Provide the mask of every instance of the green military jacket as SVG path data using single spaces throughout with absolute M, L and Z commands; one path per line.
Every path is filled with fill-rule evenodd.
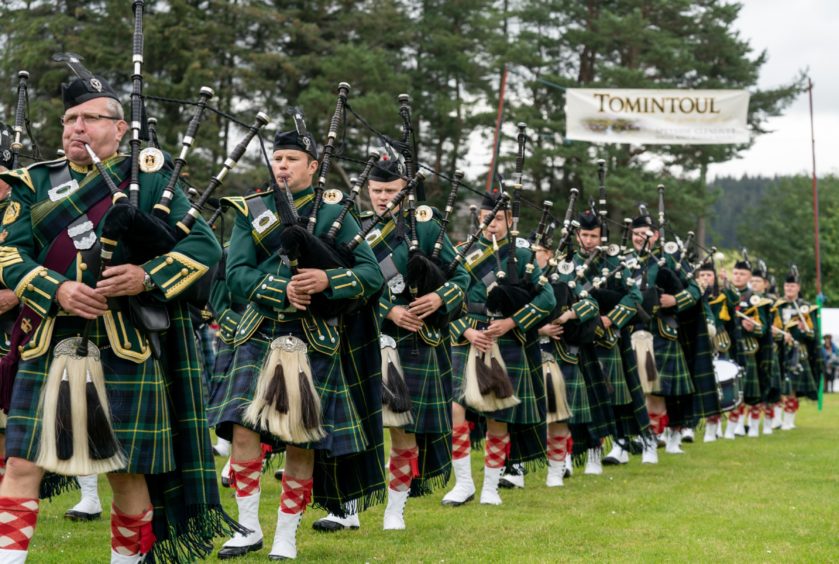
M 612 325 L 607 332 L 612 334 L 619 333 L 622 328 L 627 325 L 635 315 L 642 298 L 640 291 L 632 278 L 632 274 L 628 267 L 619 271 L 619 276 L 613 276 L 608 287 L 615 288 L 624 293 L 623 298 L 609 311 L 600 313 L 610 319 Z M 585 287 L 593 284 L 595 278 L 602 278 L 620 265 L 620 258 L 602 255 L 591 264 L 583 272 L 582 267 L 589 256 L 577 251 L 572 259 L 577 269 L 574 278 L 577 285 Z
M 697 304 L 702 299 L 702 291 L 696 282 L 692 279 L 688 279 L 684 274 L 684 270 L 677 266 L 675 258 L 671 254 L 661 253 L 665 261 L 663 268 L 668 268 L 679 273 L 679 277 L 685 287 L 674 296 L 676 304 L 672 310 L 679 313 Z M 652 315 L 650 331 L 670 340 L 678 340 L 678 325 L 667 319 L 666 310 L 656 306 L 653 312 L 647 312 Z M 658 258 L 654 255 L 647 255 L 639 259 L 642 267 L 646 264 L 647 269 L 646 273 L 648 288 L 655 285 L 659 270 Z
M 744 319 L 738 316 L 735 321 L 740 330 L 740 335 L 737 343 L 741 353 L 752 355 L 756 354 L 760 346 L 760 340 L 770 329 L 771 318 L 770 309 L 773 301 L 749 289 L 739 289 L 740 295 L 735 305 L 735 310 L 751 319 L 756 324 L 752 331 L 747 331 L 743 326 Z
M 314 317 L 308 310 L 300 311 L 289 303 L 286 296 L 286 288 L 292 276 L 291 270 L 274 248 L 270 248 L 269 237 L 282 227 L 275 207 L 273 191 L 243 197 L 231 197 L 224 200 L 238 212 L 231 236 L 226 268 L 227 285 L 232 293 L 248 300 L 248 305 L 238 326 L 234 342 L 236 346 L 248 341 L 265 318 L 281 321 L 301 320 L 310 345 L 323 354 L 335 354 L 341 344 L 337 330 L 324 319 Z M 326 270 L 329 285 L 323 293 L 328 299 L 368 299 L 381 289 L 383 279 L 378 264 L 370 247 L 365 241 L 354 249 L 355 265 L 351 268 L 335 268 Z M 337 190 L 330 189 L 319 212 L 314 232 L 317 236 L 325 234 L 339 214 L 343 195 Z M 336 238 L 336 244 L 348 244 L 361 230 L 354 216 L 348 214 Z M 301 216 L 307 215 L 313 205 L 314 193 L 311 187 L 294 194 L 294 205 Z
M 505 269 L 507 264 L 508 245 L 506 237 L 498 242 L 499 250 L 497 254 L 494 250 L 492 242 L 481 236 L 472 249 L 466 256 L 464 266 L 470 278 L 467 294 L 467 299 L 470 309 L 467 315 L 453 322 L 450 327 L 453 343 L 466 345 L 463 335 L 467 328 L 477 328 L 478 324 L 488 320 L 486 313 L 477 312 L 475 307 L 486 303 L 488 292 L 487 282 L 495 278 L 494 273 L 498 271 L 497 260 L 501 262 L 501 270 Z M 516 325 L 515 332 L 520 341 L 524 342 L 526 333 L 532 329 L 552 312 L 557 302 L 549 284 L 545 283 L 531 302 L 521 308 L 511 316 Z M 526 265 L 530 262 L 532 251 L 517 244 L 515 250 L 520 279 L 526 279 Z M 542 270 L 537 266 L 529 275 L 529 280 L 534 284 L 538 284 Z
M 715 350 L 719 353 L 728 353 L 731 348 L 733 334 L 739 325 L 735 323 L 734 313 L 740 294 L 734 287 L 721 289 L 717 295 L 708 296 L 706 302 L 708 321 L 714 325 L 715 333 L 712 339 Z
M 211 288 L 208 306 L 219 326 L 218 336 L 224 343 L 229 345 L 233 343 L 236 331 L 248 302 L 243 298 L 233 294 L 227 284 L 225 273 L 222 269 L 224 265 L 221 265 Z M 224 247 L 224 254 L 225 260 L 229 252 L 229 244 Z
M 379 310 L 383 323 L 383 332 L 387 333 L 389 321 L 385 319 L 394 306 L 407 306 L 410 302 L 410 295 L 402 291 L 405 282 L 400 285 L 401 280 L 407 271 L 409 246 L 406 221 L 406 232 L 403 238 L 398 237 L 396 218 L 392 218 L 369 233 L 368 240 L 385 276 L 386 287 L 379 301 Z M 440 309 L 448 315 L 462 308 L 464 302 L 465 290 L 469 284 L 469 276 L 462 265 L 458 265 L 457 269 L 447 282 L 434 291 L 444 302 Z M 423 205 L 416 210 L 418 247 L 428 258 L 432 255 L 435 243 L 442 229 L 433 208 Z M 425 322 L 419 332 L 420 337 L 429 345 L 436 346 L 441 343 L 442 335 Z M 440 254 L 441 264 L 446 265 L 450 264 L 455 256 L 454 248 L 448 236 L 444 234 Z M 386 262 L 390 259 L 397 274 L 388 280 L 386 272 L 388 268 Z M 407 217 L 407 212 L 403 212 L 403 217 Z
M 102 193 L 103 183 L 96 168 L 76 166 L 63 158 L 3 173 L 0 177 L 13 187 L 9 204 L 3 216 L 0 252 L 0 282 L 13 290 L 22 302 L 30 307 L 40 322 L 20 357 L 24 360 L 38 357 L 48 352 L 56 317 L 67 314 L 60 310 L 55 299 L 58 286 L 65 281 L 72 280 L 95 286 L 98 273 L 89 270 L 77 251 L 64 271 L 58 272 L 43 266 L 54 240 L 70 235 L 69 224 L 78 219 L 94 205 L 94 196 Z M 212 232 L 203 219 L 199 219 L 190 232 L 168 252 L 140 265 L 154 282 L 153 297 L 164 302 L 176 299 L 220 259 L 221 250 Z M 144 334 L 134 325 L 129 314 L 118 309 L 110 309 L 104 316 L 104 324 L 112 349 L 117 356 L 138 363 L 145 361 L 152 354 Z M 153 173 L 140 173 L 139 209 L 150 213 L 170 178 L 166 170 Z M 191 205 L 182 190 L 175 190 L 168 222 L 172 227 L 185 216 Z M 125 180 L 126 156 L 116 155 L 103 162 L 118 186 Z M 50 171 L 70 166 L 71 183 L 57 187 L 51 186 Z M 116 266 L 126 261 L 118 243 L 112 262 Z M 32 320 L 22 319 L 21 326 L 25 333 L 33 325 Z M 100 237 L 104 221 L 100 221 L 94 231 Z M 107 199 L 111 195 L 104 189 Z

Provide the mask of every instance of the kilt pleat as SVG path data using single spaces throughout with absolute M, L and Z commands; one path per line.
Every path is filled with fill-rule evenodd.
M 743 366 L 744 370 L 743 383 L 742 381 L 744 403 L 748 405 L 756 405 L 760 403 L 761 399 L 761 392 L 756 355 L 750 354 L 744 354 L 739 356 L 744 362 Z
M 654 332 L 653 337 L 654 354 L 660 380 L 661 390 L 659 395 L 666 396 L 683 396 L 691 394 L 695 391 L 692 383 L 688 366 L 682 349 L 678 341 L 667 339 Z
M 609 385 L 611 402 L 613 406 L 629 404 L 632 400 L 624 372 L 624 368 L 621 360 L 620 343 L 611 348 L 595 345 L 595 350 Z

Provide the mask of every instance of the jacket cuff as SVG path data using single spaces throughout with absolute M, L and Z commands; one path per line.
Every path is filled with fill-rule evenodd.
M 52 309 L 58 286 L 68 278 L 42 266 L 38 266 L 25 275 L 14 289 L 15 295 L 42 317 L 46 317 Z
M 157 287 L 163 294 L 166 299 L 171 299 L 182 292 L 207 272 L 208 267 L 181 253 L 175 252 L 170 252 L 159 256 L 145 263 L 142 267 L 150 276 Z
M 571 308 L 575 313 L 580 322 L 585 322 L 595 317 L 600 313 L 598 308 L 590 299 L 582 299 L 575 303 Z
M 221 339 L 226 343 L 230 344 L 235 336 L 236 330 L 240 322 L 242 315 L 230 309 L 225 309 L 217 320 L 219 325 L 219 331 Z
M 364 292 L 363 284 L 356 274 L 350 269 L 337 268 L 325 270 L 327 276 L 329 285 L 325 293 L 329 299 L 354 299 L 362 297 Z
M 622 329 L 636 313 L 636 310 L 623 304 L 619 304 L 608 313 L 607 316 L 615 327 Z
M 286 288 L 289 282 L 288 278 L 268 274 L 256 286 L 248 297 L 248 300 L 273 309 L 281 310 L 287 307 L 287 298 Z
M 450 313 L 458 304 L 462 300 L 463 292 L 459 286 L 451 282 L 446 282 L 439 288 L 435 292 L 441 299 L 443 303 L 443 308 L 446 313 Z
M 450 323 L 450 332 L 452 340 L 456 342 L 462 340 L 465 330 L 472 327 L 472 320 L 468 316 L 464 316 Z
M 512 317 L 512 318 L 518 328 L 523 332 L 528 331 L 538 323 L 548 312 L 537 307 L 531 303 L 518 310 Z
M 675 295 L 677 311 L 681 312 L 682 311 L 694 305 L 696 302 L 695 298 L 692 296 L 688 290 L 683 290 Z

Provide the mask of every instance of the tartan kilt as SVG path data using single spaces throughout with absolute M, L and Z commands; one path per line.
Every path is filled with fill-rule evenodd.
M 534 394 L 536 398 L 539 422 L 532 424 L 508 424 L 508 431 L 510 435 L 510 451 L 508 457 L 509 462 L 513 464 L 522 464 L 529 470 L 534 470 L 546 464 L 547 432 L 546 416 L 547 408 L 547 401 L 541 363 L 541 351 L 535 332 L 526 333 L 528 341 L 525 347 L 528 365 L 535 368 L 531 369 Z
M 100 350 L 106 390 L 115 435 L 127 459 L 126 472 L 143 474 L 161 474 L 175 469 L 175 457 L 166 381 L 162 364 L 152 357 L 140 364 L 117 357 L 110 346 L 106 333 L 103 318 L 98 318 L 91 328 L 89 338 Z M 20 361 L 14 384 L 6 431 L 6 456 L 35 461 L 38 455 L 42 419 L 41 396 L 53 356 L 51 348 L 49 353 L 33 359 Z M 56 344 L 63 339 L 79 335 L 85 322 L 79 317 L 58 317 L 55 323 L 52 342 Z
M 797 397 L 803 397 L 813 399 L 817 396 L 818 388 L 808 360 L 802 355 L 800 364 L 801 369 L 792 374 L 791 387 Z
M 260 326 L 250 339 L 236 348 L 226 383 L 218 388 L 212 403 L 212 420 L 216 425 L 216 433 L 229 441 L 232 437 L 232 425 L 236 424 L 259 433 L 263 443 L 278 445 L 282 442 L 267 431 L 242 422 L 243 414 L 253 399 L 258 379 L 264 363 L 270 352 L 270 344 L 277 337 L 291 335 L 307 342 L 301 321 L 280 322 L 265 318 Z M 308 355 L 314 384 L 319 396 L 321 405 L 321 424 L 326 436 L 318 441 L 295 445 L 304 448 L 325 451 L 334 457 L 363 451 L 368 444 L 360 423 L 360 418 L 351 399 L 348 385 L 341 367 L 340 355 L 327 355 L 309 348 Z
M 531 364 L 524 344 L 509 332 L 497 340 L 497 342 L 516 396 L 521 400 L 519 404 L 507 409 L 492 412 L 480 413 L 485 417 L 503 422 L 521 424 L 536 424 L 544 420 L 544 408 L 539 405 L 540 399 L 544 403 L 544 390 L 537 398 L 537 385 L 541 390 L 541 364 L 536 364 L 536 370 Z M 452 358 L 454 401 L 464 405 L 464 371 L 471 343 L 464 345 L 452 345 Z
M 640 381 L 637 369 L 637 361 L 636 356 L 631 346 L 630 333 L 629 329 L 624 329 L 621 333 L 619 344 L 626 384 L 629 392 L 630 402 L 624 405 L 614 405 L 614 411 L 617 437 L 624 438 L 637 435 L 647 435 L 650 431 L 650 425 L 645 396 Z
M 216 337 L 217 351 L 209 385 L 208 416 L 208 420 L 210 427 L 215 427 L 217 423 L 214 418 L 220 411 L 212 409 L 216 402 L 224 397 L 224 387 L 226 383 L 233 360 L 235 349 L 232 344 L 224 343 L 221 339 Z
M 757 359 L 756 355 L 750 354 L 743 354 L 739 356 L 744 362 L 744 373 L 742 385 L 743 389 L 743 400 L 746 405 L 758 405 L 761 401 L 761 389 L 758 370 Z
M 610 389 L 610 398 L 613 406 L 629 404 L 632 400 L 629 388 L 627 384 L 621 357 L 620 343 L 617 343 L 611 348 L 595 345 L 595 351 L 603 369 Z
M 425 342 L 416 334 L 397 327 L 395 332 L 389 327 L 386 333 L 396 339 L 400 363 L 403 369 L 406 384 L 411 397 L 414 422 L 401 428 L 408 433 L 433 433 L 437 434 L 451 432 L 451 364 L 441 365 L 436 349 Z M 437 347 L 445 348 L 445 340 Z
M 573 448 L 573 455 L 578 456 L 584 453 L 587 449 L 599 447 L 603 438 L 615 435 L 615 423 L 605 374 L 603 373 L 596 353 L 592 347 L 585 346 L 580 348 L 579 358 L 589 403 L 591 415 L 591 422 L 580 425 L 573 422 L 569 425 L 574 443 Z
M 581 370 L 579 364 L 572 364 L 564 362 L 561 358 L 557 357 L 557 362 L 562 372 L 566 388 L 566 399 L 572 414 L 568 424 L 585 424 L 591 422 L 591 410 L 586 389 L 585 379 Z
M 677 340 L 671 340 L 663 337 L 655 330 L 653 336 L 653 342 L 654 354 L 660 381 L 661 391 L 654 395 L 669 396 L 681 396 L 693 394 L 695 390 L 690 376 L 690 372 L 681 346 Z
M 416 334 L 392 325 L 384 332 L 396 338 L 398 354 L 412 402 L 413 423 L 402 427 L 403 432 L 415 434 L 419 452 L 418 468 L 419 474 L 411 482 L 411 495 L 415 497 L 428 494 L 447 483 L 451 472 L 451 405 L 452 401 L 451 360 L 448 351 L 448 338 L 444 337 L 439 345 L 432 347 Z
M 780 401 L 780 396 L 782 392 L 782 376 L 778 356 L 777 345 L 773 342 L 771 345 L 771 354 L 767 355 L 765 362 L 768 364 L 769 382 L 769 387 L 764 398 L 767 403 L 775 403 Z
M 351 315 L 342 316 L 339 334 L 343 335 L 339 349 L 342 368 L 352 401 L 359 416 L 361 428 L 367 440 L 367 446 L 362 452 L 334 458 L 323 451 L 315 451 L 313 505 L 324 509 L 336 515 L 345 516 L 349 513 L 360 512 L 385 501 L 387 494 L 381 395 L 382 391 L 381 354 L 377 314 L 378 306 L 378 294 L 368 299 L 367 303 Z

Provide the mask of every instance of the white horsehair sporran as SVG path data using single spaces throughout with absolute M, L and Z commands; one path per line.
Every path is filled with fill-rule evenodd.
M 493 342 L 492 348 L 489 353 L 482 353 L 474 345 L 470 346 L 464 372 L 464 397 L 466 405 L 481 412 L 492 412 L 512 407 L 521 403 L 520 399 L 513 393 L 498 394 L 500 389 L 506 389 L 511 390 L 512 386 L 497 342 Z
M 411 410 L 412 404 L 399 357 L 395 339 L 382 333 L 380 340 L 382 367 L 382 412 L 383 426 L 391 428 L 401 428 L 414 422 Z
M 546 423 L 548 424 L 566 421 L 571 418 L 571 409 L 567 402 L 567 398 L 566 387 L 562 371 L 553 354 L 542 351 L 542 368 L 547 402 Z
M 306 343 L 302 340 L 291 335 L 287 335 L 275 339 L 271 342 L 268 355 L 259 374 L 253 399 L 243 414 L 243 421 L 259 429 L 267 431 L 287 443 L 302 443 L 318 441 L 326 435 L 321 424 L 321 410 L 320 399 L 314 384 Z
M 639 330 L 631 334 L 631 345 L 636 357 L 638 373 L 642 388 L 645 395 L 654 394 L 661 391 L 661 383 L 655 361 L 654 348 L 654 337 L 649 331 Z
M 48 471 L 64 475 L 76 476 L 111 472 L 125 468 L 127 460 L 113 433 L 100 351 L 92 342 L 88 341 L 85 354 L 80 354 L 81 336 L 63 339 L 56 345 L 40 400 L 39 411 L 43 416 L 39 450 L 35 463 Z

